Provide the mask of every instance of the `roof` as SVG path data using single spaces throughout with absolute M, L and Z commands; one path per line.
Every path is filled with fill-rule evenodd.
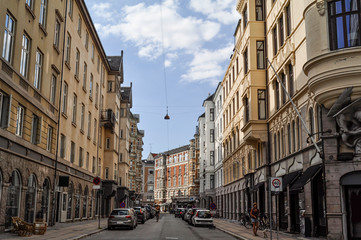
M 125 101 L 130 102 L 131 98 L 131 87 L 121 87 L 121 92 L 122 100 Z
M 107 58 L 111 71 L 119 71 L 122 63 L 122 56 L 109 56 L 105 57 Z
M 205 113 L 204 113 L 198 117 L 198 121 L 199 119 L 200 118 L 204 118 L 205 117 Z
M 213 103 L 214 94 L 215 93 L 211 94 L 204 100 L 204 101 L 202 106 L 204 106 L 205 102 L 210 101 L 212 101 Z
M 170 155 L 182 152 L 190 149 L 190 145 L 188 145 L 190 144 L 186 145 L 170 150 L 159 154 L 154 158 L 157 158 L 161 156 L 162 155 Z

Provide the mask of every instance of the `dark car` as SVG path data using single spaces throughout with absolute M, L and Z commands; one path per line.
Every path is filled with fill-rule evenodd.
M 148 214 L 148 219 L 153 218 L 154 218 L 155 214 L 155 211 L 153 211 L 151 206 L 148 205 L 144 206 L 144 207 Z
M 135 214 L 134 210 L 130 208 L 120 208 L 118 209 L 114 209 L 111 213 L 108 219 L 108 229 L 110 230 L 114 228 L 115 227 L 128 227 L 133 230 L 137 225 L 137 217 Z
M 145 209 L 141 207 L 134 207 L 134 209 L 136 213 L 138 222 L 141 222 L 143 225 L 147 219 L 147 214 Z
M 179 208 L 175 210 L 175 217 L 179 217 L 182 218 L 182 216 L 185 212 L 185 209 L 183 208 Z

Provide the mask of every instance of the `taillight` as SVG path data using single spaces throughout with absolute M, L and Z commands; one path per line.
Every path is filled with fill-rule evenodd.
M 213 214 L 209 215 L 212 217 L 213 217 Z
M 132 217 L 128 215 L 127 214 L 126 218 L 129 219 Z
M 143 214 L 142 210 L 140 210 L 140 214 Z
M 197 218 L 198 216 L 198 211 L 196 214 Z
M 109 219 L 114 218 L 114 216 L 109 216 Z

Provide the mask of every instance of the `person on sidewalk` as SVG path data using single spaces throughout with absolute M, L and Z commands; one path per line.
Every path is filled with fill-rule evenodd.
M 159 221 L 160 211 L 160 206 L 158 205 L 157 204 L 155 208 L 156 210 L 156 221 L 158 222 Z
M 250 212 L 251 221 L 253 225 L 253 232 L 255 236 L 258 236 L 257 232 L 258 228 L 258 219 L 260 212 L 258 208 L 257 209 L 257 205 L 256 201 L 253 205 L 253 207 Z

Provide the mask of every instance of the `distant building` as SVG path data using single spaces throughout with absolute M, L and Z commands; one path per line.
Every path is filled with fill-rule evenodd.
M 147 158 L 147 159 L 142 160 L 142 165 L 143 163 L 142 170 L 142 189 L 141 193 L 142 199 L 141 201 L 142 205 L 148 204 L 153 205 L 154 203 L 154 189 L 155 177 L 154 170 L 155 172 L 154 166 L 154 162 L 155 164 L 154 157 L 158 154 L 150 153 Z

